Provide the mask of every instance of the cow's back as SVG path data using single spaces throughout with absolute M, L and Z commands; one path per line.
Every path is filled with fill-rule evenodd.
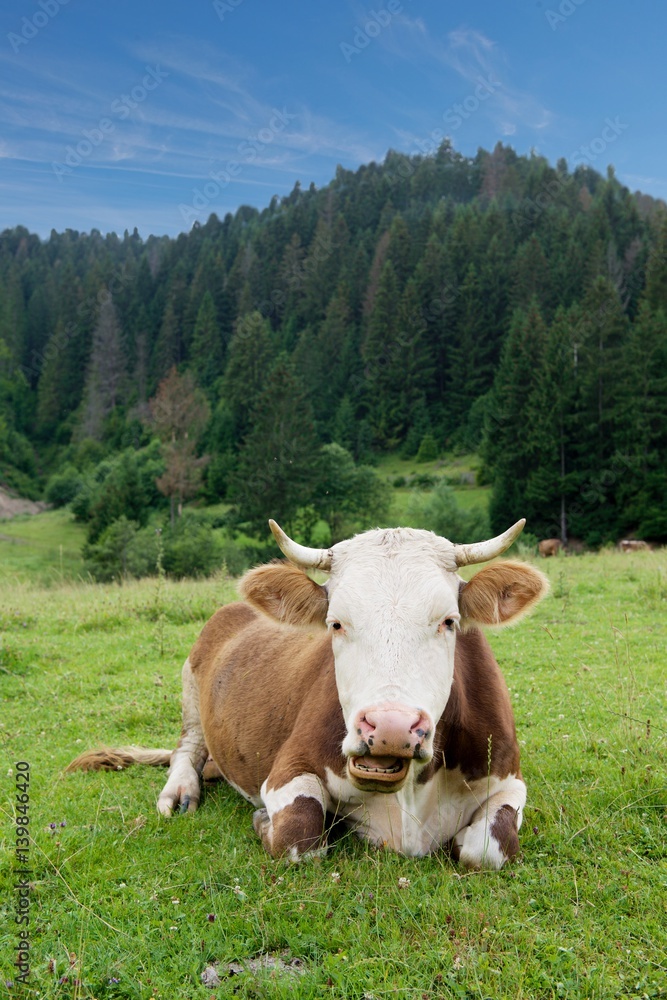
M 314 738 L 321 739 L 316 730 L 326 721 L 335 731 L 334 745 L 341 742 L 342 717 L 336 693 L 330 637 L 321 629 L 306 629 L 280 624 L 245 604 L 238 603 L 221 608 L 208 622 L 192 650 L 189 660 L 199 689 L 201 721 L 209 752 L 226 778 L 249 797 L 257 796 L 279 753 L 289 743 L 301 743 L 312 751 Z

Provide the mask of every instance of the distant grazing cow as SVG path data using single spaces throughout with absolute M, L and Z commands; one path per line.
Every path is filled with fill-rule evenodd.
M 624 539 L 619 542 L 619 547 L 622 552 L 632 552 L 637 551 L 648 550 L 651 548 L 645 540 Z
M 559 538 L 551 538 L 543 540 L 538 543 L 538 548 L 539 554 L 543 557 L 547 557 L 556 556 L 563 546 Z
M 85 752 L 69 769 L 119 768 L 135 762 L 170 765 L 168 780 L 157 803 L 164 816 L 198 808 L 202 769 L 220 774 L 257 808 L 253 824 L 269 854 L 294 859 L 326 849 L 328 818 L 342 819 L 363 838 L 408 855 L 421 856 L 447 845 L 467 867 L 497 869 L 516 852 L 526 793 L 509 696 L 496 661 L 478 625 L 504 625 L 517 620 L 547 592 L 547 581 L 537 570 L 518 562 L 499 562 L 481 569 L 468 583 L 457 574 L 458 567 L 490 560 L 511 546 L 526 522 L 520 521 L 502 535 L 488 541 L 461 546 L 424 530 L 402 529 L 372 530 L 325 549 L 311 549 L 294 542 L 272 521 L 270 527 L 288 561 L 261 566 L 249 572 L 239 586 L 245 601 L 220 608 L 205 626 L 183 667 L 183 729 L 176 751 L 133 748 Z M 326 571 L 330 577 L 323 587 L 311 580 L 302 568 Z

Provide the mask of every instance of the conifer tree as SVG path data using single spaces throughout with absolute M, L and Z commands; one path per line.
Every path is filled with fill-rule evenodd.
M 534 415 L 534 392 L 536 385 L 536 370 L 541 364 L 545 348 L 546 329 L 537 304 L 534 299 L 526 310 L 515 310 L 502 352 L 499 369 L 495 381 L 483 448 L 485 467 L 493 485 L 490 513 L 492 530 L 502 530 L 526 514 L 525 486 L 534 467 L 535 455 L 529 441 L 528 434 Z
M 240 448 L 238 470 L 232 481 L 231 496 L 236 505 L 239 521 L 250 524 L 257 533 L 265 533 L 268 518 L 272 517 L 289 529 L 299 509 L 310 504 L 317 475 L 319 445 L 315 431 L 312 410 L 307 394 L 296 377 L 289 361 L 282 356 L 270 373 L 263 392 L 256 399 L 251 427 Z
M 237 322 L 235 331 L 230 342 L 227 363 L 222 384 L 222 393 L 230 408 L 234 422 L 236 439 L 240 440 L 244 437 L 250 426 L 250 417 L 259 396 L 265 387 L 269 373 L 274 364 L 275 354 L 271 338 L 270 323 L 256 311 L 241 317 Z
M 122 401 L 127 375 L 127 364 L 124 340 L 111 293 L 106 292 L 101 297 L 97 323 L 93 332 L 92 346 L 85 386 L 83 415 L 81 429 L 84 436 L 98 439 L 102 437 L 104 422 Z
M 159 333 L 153 348 L 153 360 L 152 364 L 153 376 L 158 382 L 162 380 L 172 368 L 180 363 L 182 354 L 180 326 L 175 309 L 173 296 L 170 296 L 163 315 Z
M 204 296 L 198 312 L 193 334 L 191 352 L 191 365 L 197 376 L 199 383 L 206 391 L 210 392 L 217 378 L 222 374 L 223 364 L 223 350 L 214 302 L 211 294 L 207 291 Z

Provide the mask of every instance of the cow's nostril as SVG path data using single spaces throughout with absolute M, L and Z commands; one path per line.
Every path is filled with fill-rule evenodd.
M 428 728 L 429 725 L 427 720 L 422 713 L 420 714 L 416 721 L 410 726 L 410 732 L 421 738 L 426 738 L 430 735 Z

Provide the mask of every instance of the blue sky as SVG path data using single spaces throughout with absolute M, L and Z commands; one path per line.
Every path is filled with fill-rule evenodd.
M 264 208 L 274 194 L 286 195 L 295 184 L 324 186 L 340 164 L 349 169 L 383 157 L 390 148 L 410 153 L 431 151 L 445 134 L 466 157 L 502 141 L 523 154 L 533 149 L 553 163 L 563 155 L 572 166 L 584 161 L 603 173 L 611 162 L 622 183 L 667 200 L 667 3 L 659 0 L 441 0 L 379 0 L 374 4 L 345 0 L 153 0 L 4 0 L 0 14 L 0 229 L 20 224 L 43 236 L 69 228 L 176 235 L 215 211 L 220 217 L 244 203 Z

